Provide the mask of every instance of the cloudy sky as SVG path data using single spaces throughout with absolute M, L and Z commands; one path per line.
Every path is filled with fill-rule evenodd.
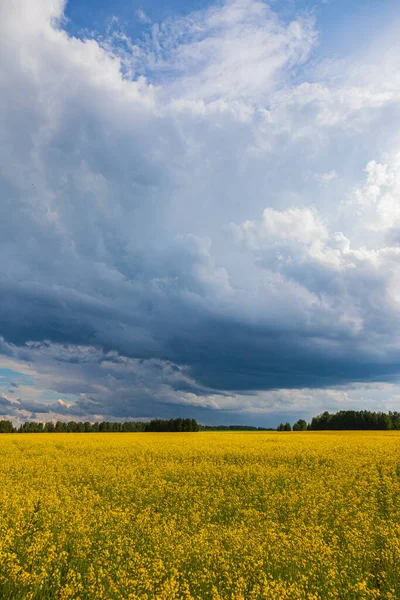
M 10 0 L 0 4 L 0 419 L 145 419 L 153 417 L 193 417 L 204 423 L 236 423 L 274 427 L 282 419 L 307 418 L 324 410 L 355 409 L 397 410 L 400 406 L 400 7 L 391 0 L 228 0 L 214 4 L 196 0 L 69 0 Z

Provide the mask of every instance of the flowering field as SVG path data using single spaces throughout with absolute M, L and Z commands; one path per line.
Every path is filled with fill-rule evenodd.
M 0 435 L 0 599 L 28 599 L 177 599 L 337 599 L 400 598 L 400 432 L 296 433 L 89 434 Z

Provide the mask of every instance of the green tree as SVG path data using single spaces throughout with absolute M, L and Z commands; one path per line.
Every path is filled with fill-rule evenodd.
M 303 419 L 299 419 L 293 426 L 293 431 L 306 431 L 307 429 L 307 422 Z
M 11 433 L 15 432 L 15 430 L 11 421 L 5 420 L 0 420 L 0 433 Z
M 66 432 L 66 426 L 64 422 L 58 421 L 57 420 L 55 427 L 55 432 L 62 433 L 62 432 Z

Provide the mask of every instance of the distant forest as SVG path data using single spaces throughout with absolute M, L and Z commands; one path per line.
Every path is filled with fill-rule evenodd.
M 251 426 L 239 425 L 228 425 L 210 426 L 206 426 L 200 425 L 200 431 L 275 431 L 275 428 L 267 428 Z
M 349 410 L 347 411 L 342 411 L 332 414 L 326 411 L 320 415 L 312 418 L 311 423 L 307 424 L 305 420 L 300 419 L 291 427 L 290 423 L 281 423 L 276 430 L 281 431 L 299 431 L 310 430 L 314 431 L 323 430 L 400 430 L 400 412 L 390 412 L 387 414 L 382 412 L 358 411 Z
M 6 420 L 0 420 L 0 433 L 85 433 L 108 432 L 181 432 L 216 431 L 273 431 L 275 429 L 240 425 L 205 426 L 198 424 L 195 419 L 182 418 L 164 420 L 160 419 L 154 419 L 149 422 L 130 421 L 126 422 L 80 422 L 73 421 L 65 422 L 59 421 L 55 423 L 51 421 L 45 423 L 33 421 L 25 422 L 18 427 L 14 427 L 13 422 Z M 303 419 L 299 419 L 293 426 L 288 422 L 282 423 L 277 427 L 277 431 L 302 431 L 341 430 L 400 430 L 400 412 L 391 412 L 387 414 L 382 412 L 358 411 L 342 411 L 332 414 L 327 411 L 315 417 L 308 423 Z
M 22 424 L 17 428 L 13 426 L 13 422 L 6 420 L 0 420 L 0 433 L 74 433 L 119 432 L 186 432 L 209 431 L 275 431 L 271 428 L 269 429 L 258 427 L 239 425 L 206 426 L 198 424 L 195 419 L 176 418 L 167 420 L 158 419 L 154 419 L 149 422 L 140 422 L 136 421 L 122 422 L 102 422 L 92 423 L 88 421 L 84 422 L 71 421 L 67 422 L 58 421 L 55 423 L 50 421 L 45 423 L 33 421 L 29 421 Z
M 45 423 L 32 421 L 23 423 L 17 429 L 13 426 L 12 422 L 4 420 L 0 422 L 0 433 L 81 433 L 114 432 L 190 432 L 199 431 L 200 426 L 195 419 L 176 418 L 167 420 L 155 419 L 148 422 L 100 422 L 92 423 L 88 421 L 84 422 L 78 422 L 72 421 L 66 422 L 58 421 L 54 423 L 50 421 Z

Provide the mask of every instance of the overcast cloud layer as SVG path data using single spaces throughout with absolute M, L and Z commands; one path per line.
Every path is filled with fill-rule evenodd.
M 318 23 L 303 15 L 284 23 L 266 3 L 256 0 L 232 0 L 190 15 L 149 26 L 141 41 L 130 40 L 119 26 L 97 39 L 76 39 L 64 32 L 64 4 L 59 0 L 18 0 L 0 3 L 0 365 L 0 418 L 136 418 L 194 416 L 203 422 L 273 423 L 283 415 L 307 416 L 325 408 L 397 408 L 400 367 L 400 45 L 394 26 L 353 55 L 320 62 Z

